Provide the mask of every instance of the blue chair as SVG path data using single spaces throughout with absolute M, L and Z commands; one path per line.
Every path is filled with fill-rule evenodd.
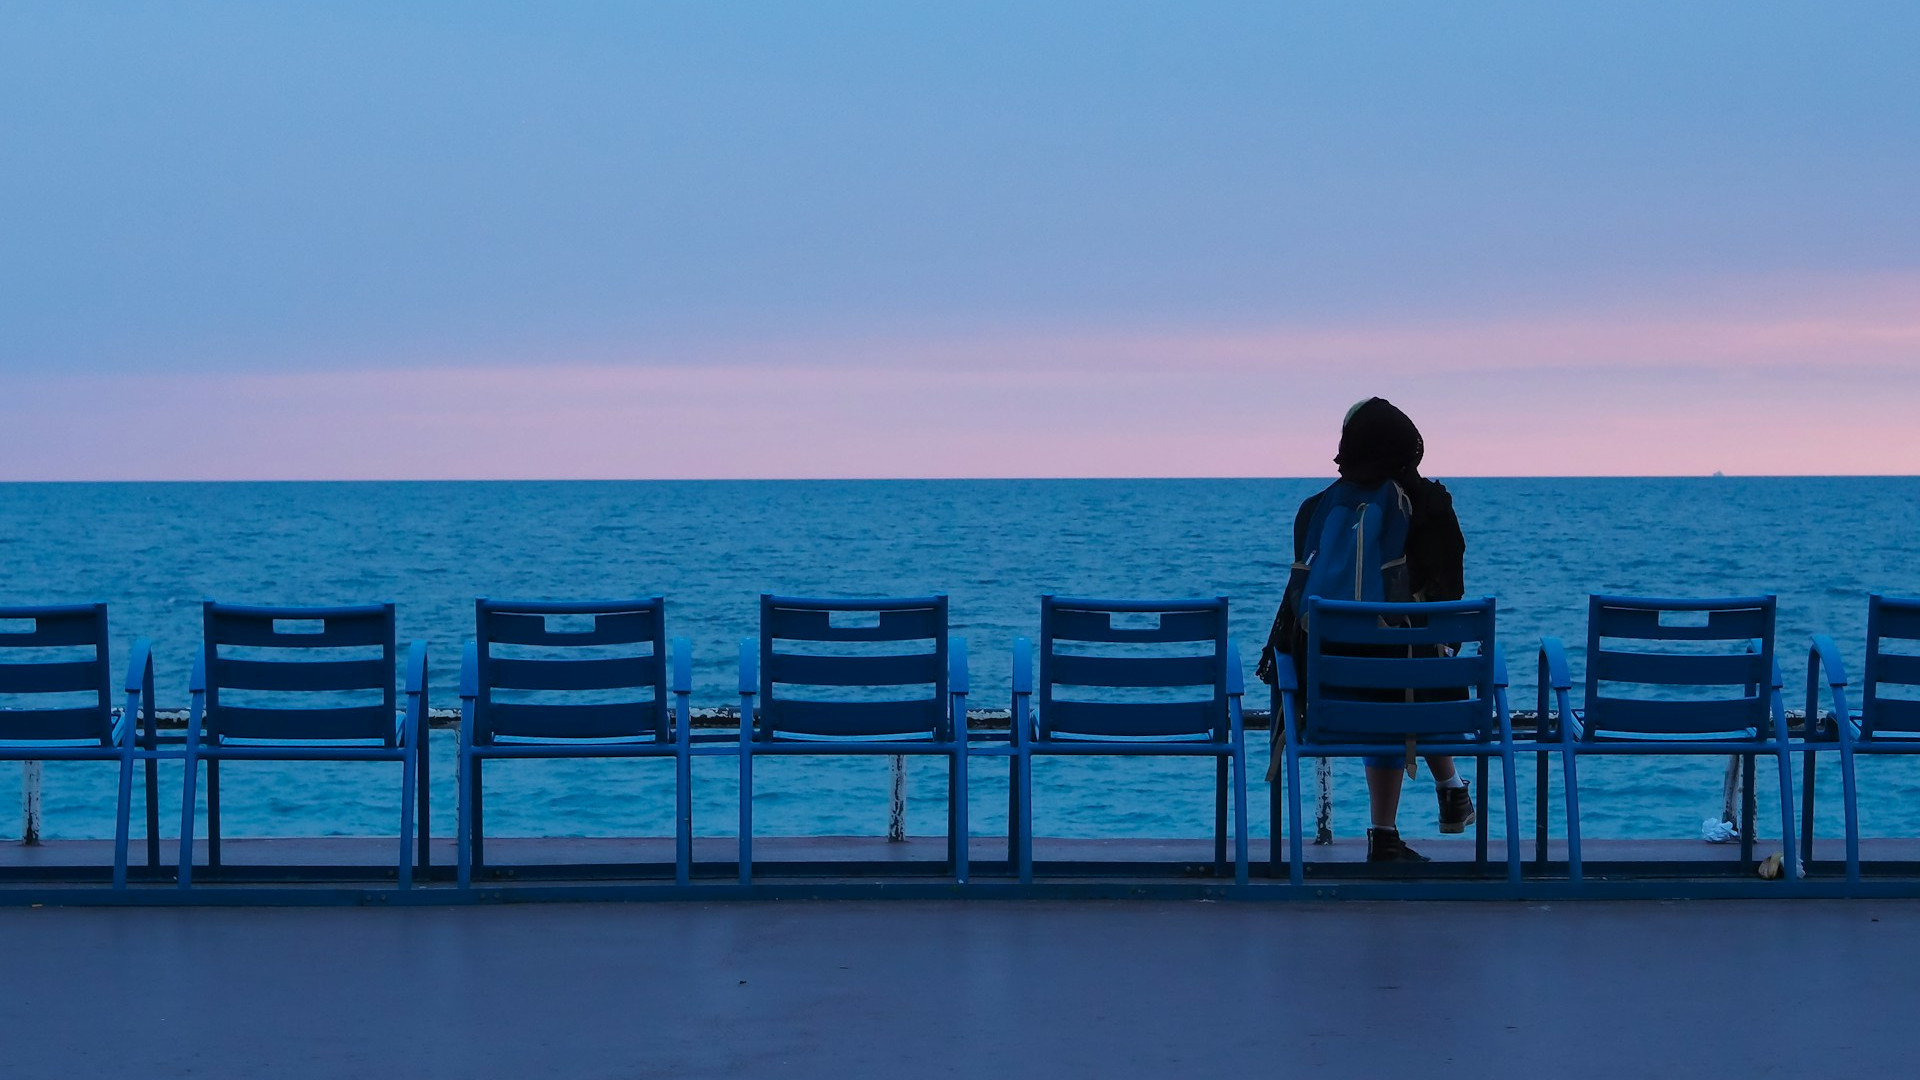
M 1479 788 L 1485 793 L 1489 758 L 1501 760 L 1507 836 L 1507 880 L 1517 885 L 1521 872 L 1514 743 L 1507 697 L 1507 669 L 1496 635 L 1496 605 L 1493 598 L 1427 603 L 1372 603 L 1308 598 L 1304 694 L 1291 661 L 1278 663 L 1274 737 L 1283 741 L 1288 818 L 1289 878 L 1294 885 L 1304 882 L 1303 829 L 1300 763 L 1303 758 L 1367 757 L 1400 751 L 1477 758 Z M 1488 859 L 1488 820 L 1483 812 L 1476 822 L 1476 858 L 1482 867 Z M 1433 655 L 1435 645 L 1453 649 L 1453 655 Z
M 1740 827 L 1742 863 L 1752 864 L 1754 767 L 1757 754 L 1772 753 L 1778 764 L 1785 875 L 1790 882 L 1797 876 L 1789 735 L 1780 689 L 1781 679 L 1775 652 L 1775 597 L 1764 596 L 1699 599 L 1664 599 L 1595 595 L 1590 597 L 1583 710 L 1572 707 L 1570 669 L 1563 644 L 1555 637 L 1543 638 L 1539 669 L 1540 739 L 1558 738 L 1563 761 L 1570 879 L 1577 884 L 1583 875 L 1576 759 L 1583 755 L 1736 755 L 1742 759 L 1747 793 Z M 1539 804 L 1539 833 L 1544 836 L 1545 798 Z M 1558 715 L 1557 725 L 1549 725 L 1549 695 Z M 1653 688 L 1631 696 L 1633 686 Z
M 674 639 L 669 687 L 663 599 L 655 597 L 646 600 L 589 602 L 509 602 L 481 598 L 476 601 L 476 639 L 466 644 L 462 662 L 458 884 L 469 887 L 474 870 L 484 868 L 483 763 L 488 759 L 621 758 L 671 758 L 675 765 L 675 882 L 688 883 L 691 863 L 690 698 L 691 688 L 690 650 L 686 639 Z M 555 619 L 586 623 L 570 629 Z
M 203 609 L 204 638 L 190 686 L 178 883 L 182 889 L 191 887 L 199 763 L 207 763 L 208 867 L 220 867 L 219 763 L 228 760 L 272 760 L 401 761 L 398 887 L 412 887 L 418 793 L 418 863 L 424 870 L 429 859 L 426 643 L 413 641 L 407 661 L 404 711 L 395 698 L 396 648 L 394 606 L 388 604 L 330 607 L 272 607 L 229 605 L 207 600 Z
M 1010 857 L 1022 884 L 1033 879 L 1032 762 L 1036 756 L 1197 756 L 1216 760 L 1214 859 L 1217 873 L 1226 869 L 1229 809 L 1233 816 L 1233 872 L 1236 883 L 1247 881 L 1246 760 L 1242 718 L 1243 675 L 1237 649 L 1228 633 L 1228 599 L 1164 600 L 1104 600 L 1041 596 L 1038 706 L 1035 710 L 1030 640 L 1015 641 L 1010 794 Z
M 750 884 L 753 870 L 753 762 L 757 757 L 800 755 L 927 755 L 945 757 L 948 763 L 948 870 L 958 883 L 968 880 L 967 755 L 966 701 L 968 678 L 965 638 L 950 637 L 946 595 L 896 599 L 808 599 L 761 595 L 759 639 L 742 641 L 740 659 L 741 715 L 738 748 L 740 775 L 739 881 Z
M 30 629 L 0 629 L 0 655 L 28 657 L 0 662 L 0 694 L 24 704 L 0 704 L 0 760 L 35 761 L 59 760 L 112 761 L 120 764 L 112 886 L 123 889 L 127 883 L 133 765 L 137 758 L 146 762 L 147 850 L 149 867 L 159 865 L 159 840 L 154 753 L 156 744 L 152 659 L 148 640 L 135 641 L 125 681 L 126 704 L 118 718 L 113 715 L 107 607 L 104 603 L 54 606 L 0 607 L 0 621 L 33 623 Z M 44 703 L 43 695 L 60 695 L 60 701 Z
M 1803 745 L 1804 751 L 1801 859 L 1811 862 L 1815 800 L 1815 752 L 1836 748 L 1840 754 L 1845 822 L 1846 882 L 1857 885 L 1861 876 L 1856 769 L 1856 755 L 1920 754 L 1920 701 L 1911 692 L 1900 698 L 1882 693 L 1888 687 L 1920 687 L 1920 650 L 1910 643 L 1905 652 L 1890 651 L 1890 642 L 1920 643 L 1920 599 L 1899 599 L 1874 595 L 1869 598 L 1866 654 L 1859 712 L 1849 710 L 1847 673 L 1839 650 L 1830 635 L 1816 635 L 1811 642 Z M 1831 714 L 1823 717 L 1818 708 L 1819 683 L 1823 674 L 1830 693 Z

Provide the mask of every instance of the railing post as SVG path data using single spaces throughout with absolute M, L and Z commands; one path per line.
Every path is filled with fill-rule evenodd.
M 23 815 L 22 842 L 27 845 L 36 845 L 40 843 L 41 833 L 41 787 L 42 763 L 37 760 L 23 761 Z
M 890 806 L 888 836 L 889 842 L 904 842 L 906 838 L 905 812 L 906 796 L 906 771 L 904 755 L 895 754 L 890 758 Z

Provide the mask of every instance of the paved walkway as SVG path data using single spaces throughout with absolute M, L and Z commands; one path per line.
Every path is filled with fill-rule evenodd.
M 1288 907 L 1202 903 L 777 903 L 511 906 L 461 909 L 0 909 L 0 948 L 8 975 L 0 1000 L 0 1077 L 771 1077 L 1489 1077 L 1912 1076 L 1911 1017 L 1920 1014 L 1920 902 L 1800 902 L 1539 905 L 1402 903 Z

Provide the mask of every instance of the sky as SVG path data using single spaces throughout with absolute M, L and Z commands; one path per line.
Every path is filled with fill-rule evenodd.
M 1920 462 L 1920 6 L 1909 3 L 1004 3 L 19 3 L 0 14 L 0 480 L 1006 476 L 1313 476 L 1327 474 L 1345 407 L 1368 395 L 1388 396 L 1422 426 L 1432 476 L 1916 473 Z

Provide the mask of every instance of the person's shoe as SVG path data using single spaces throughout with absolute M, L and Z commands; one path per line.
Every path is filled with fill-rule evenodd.
M 1429 858 L 1421 855 L 1402 840 L 1396 829 L 1378 828 L 1368 828 L 1368 862 L 1388 862 L 1421 863 L 1430 862 Z
M 1461 786 L 1437 788 L 1439 811 L 1439 831 L 1444 834 L 1459 834 L 1478 819 L 1468 783 Z

